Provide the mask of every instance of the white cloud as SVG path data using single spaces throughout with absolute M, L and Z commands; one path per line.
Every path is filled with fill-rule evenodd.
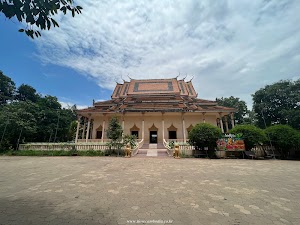
M 182 75 L 188 74 L 190 79 L 195 74 L 194 84 L 200 98 L 206 98 L 213 99 L 217 97 L 234 95 L 251 103 L 251 94 L 267 83 L 299 76 L 300 62 L 299 52 L 300 48 L 300 13 L 300 2 L 291 0 L 273 1 L 256 0 L 252 1 L 203 1 L 191 0 L 163 1 L 159 0 L 149 1 L 103 1 L 88 0 L 77 2 L 83 7 L 82 14 L 72 18 L 68 16 L 59 16 L 60 27 L 43 33 L 43 37 L 37 40 L 40 58 L 45 62 L 72 68 L 93 79 L 103 88 L 113 88 L 116 80 L 121 81 L 121 75 L 139 79 L 171 77 L 177 76 L 180 71 Z

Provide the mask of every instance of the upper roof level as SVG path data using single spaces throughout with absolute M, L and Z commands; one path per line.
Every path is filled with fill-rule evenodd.
M 137 96 L 135 97 L 144 96 L 183 96 L 195 98 L 198 96 L 195 90 L 191 81 L 187 82 L 183 80 L 178 80 L 175 78 L 171 79 L 151 79 L 139 80 L 131 79 L 129 83 L 125 81 L 123 84 L 117 84 L 111 97 L 114 99 Z
M 110 100 L 97 102 L 94 102 L 92 107 L 89 107 L 78 111 L 79 114 L 90 113 L 100 113 L 135 112 L 208 112 L 224 112 L 228 113 L 235 112 L 235 109 L 217 105 L 217 102 L 203 99 L 199 99 L 191 81 L 177 80 L 177 78 L 170 79 L 150 79 L 140 80 L 132 79 L 128 82 L 126 81 L 122 84 L 117 83 Z

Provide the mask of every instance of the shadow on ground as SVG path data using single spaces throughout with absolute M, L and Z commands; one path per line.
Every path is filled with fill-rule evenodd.
M 80 210 L 76 210 L 76 206 L 72 205 L 61 205 L 59 206 L 48 201 L 44 200 L 33 200 L 29 198 L 17 198 L 13 196 L 8 196 L 10 197 L 0 199 L 0 225 L 30 225 L 41 225 L 45 224 L 49 225 L 76 224 L 90 224 L 92 225 L 107 224 L 109 225 L 116 224 L 116 220 L 114 220 L 114 216 L 111 214 L 109 218 L 105 217 L 106 212 L 101 212 L 100 208 L 87 209 L 84 213 Z

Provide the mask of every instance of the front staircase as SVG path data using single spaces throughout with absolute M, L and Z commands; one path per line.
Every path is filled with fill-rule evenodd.
M 167 153 L 167 149 L 164 147 L 163 143 L 151 144 L 153 143 L 144 143 L 142 147 L 139 149 L 138 154 L 134 157 L 141 158 L 157 157 L 160 158 L 169 157 Z

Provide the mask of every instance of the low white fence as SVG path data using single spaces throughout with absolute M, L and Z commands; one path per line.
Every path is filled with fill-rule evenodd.
M 103 151 L 109 150 L 109 146 L 105 143 L 100 142 L 80 142 L 78 143 L 34 143 L 20 144 L 19 146 L 19 150 L 28 150 L 49 151 L 68 151 L 72 150 L 83 151 L 94 150 L 99 151 Z M 131 151 L 133 151 L 133 155 L 137 155 L 138 150 L 143 144 L 143 140 L 137 140 L 136 143 L 136 147 Z M 125 149 L 125 146 L 120 149 Z
M 31 150 L 50 151 L 57 151 L 61 150 L 65 151 L 74 150 L 82 151 L 93 150 L 99 150 L 103 151 L 108 149 L 108 147 L 106 143 L 59 143 L 30 143 L 26 144 L 20 144 L 19 146 L 19 150 Z
M 189 143 L 185 142 L 182 141 L 184 140 L 176 139 L 164 139 L 163 142 L 164 146 L 167 150 L 167 152 L 169 156 L 173 156 L 174 150 L 175 149 L 170 146 L 171 141 L 174 145 L 175 143 L 179 145 L 179 148 L 180 154 L 191 156 L 193 155 L 193 150 L 195 150 L 195 147 L 190 145 Z M 178 141 L 175 141 L 176 140 Z

